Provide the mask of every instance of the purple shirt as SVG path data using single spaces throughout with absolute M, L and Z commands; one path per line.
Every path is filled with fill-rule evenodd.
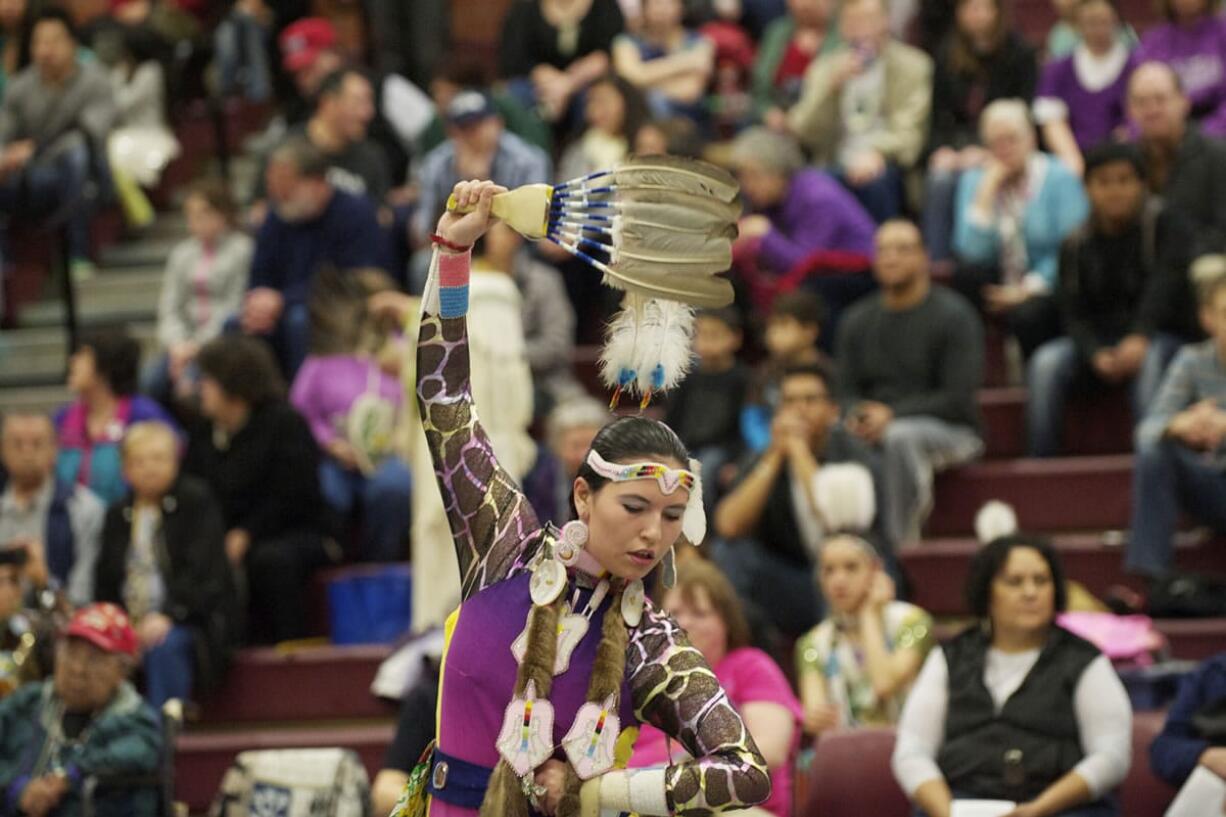
M 303 363 L 294 380 L 289 401 L 308 422 L 313 435 L 322 448 L 334 439 L 355 399 L 367 391 L 373 369 L 378 394 L 398 407 L 403 403 L 403 389 L 399 380 L 383 372 L 375 362 L 355 356 L 340 355 L 324 357 L 309 356 Z
M 1114 81 L 1097 91 L 1087 89 L 1078 75 L 1073 55 L 1050 62 L 1043 70 L 1036 95 L 1036 110 L 1046 98 L 1062 101 L 1067 110 L 1066 117 L 1070 128 L 1082 152 L 1110 138 L 1115 130 L 1126 122 L 1125 101 L 1128 79 L 1136 63 L 1135 53 L 1127 61 Z
M 871 259 L 873 255 L 875 224 L 854 196 L 826 172 L 815 169 L 804 169 L 794 176 L 782 202 L 764 212 L 773 226 L 761 241 L 758 258 L 761 265 L 778 274 L 784 274 L 817 250 L 835 250 L 860 253 Z
M 1179 77 L 1192 106 L 1192 115 L 1207 135 L 1219 137 L 1226 136 L 1226 22 L 1215 16 L 1208 15 L 1190 27 L 1170 23 L 1158 26 L 1145 34 L 1138 50 L 1138 62 L 1157 61 L 1169 64 Z

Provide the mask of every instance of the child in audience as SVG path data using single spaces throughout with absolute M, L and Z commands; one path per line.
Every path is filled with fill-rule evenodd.
M 656 116 L 665 117 L 680 115 L 702 120 L 701 102 L 714 69 L 714 48 L 712 42 L 683 25 L 684 5 L 682 0 L 644 0 L 641 30 L 638 35 L 621 35 L 613 41 L 612 56 L 614 71 L 645 93 L 651 110 Z
M 215 179 L 204 179 L 192 187 L 184 203 L 184 211 L 190 236 L 174 247 L 167 261 L 158 311 L 158 339 L 163 351 L 145 374 L 144 390 L 165 403 L 173 394 L 181 396 L 191 391 L 195 378 L 193 361 L 201 346 L 220 334 L 226 321 L 238 312 L 245 292 L 252 259 L 253 240 L 237 227 L 238 207 L 224 183 Z
M 587 93 L 585 107 L 585 121 L 587 128 L 580 137 L 563 152 L 558 164 L 557 177 L 563 181 L 580 177 L 596 171 L 610 168 L 623 159 L 631 152 L 631 141 L 647 118 L 646 104 L 638 90 L 622 77 L 609 75 L 593 83 Z
M 180 476 L 175 433 L 163 423 L 152 421 L 133 424 L 123 442 L 123 470 L 132 492 L 109 508 L 104 525 L 101 550 L 95 569 L 95 599 L 122 605 L 132 620 L 141 648 L 147 700 L 157 710 L 169 699 L 191 700 L 197 680 L 204 686 L 215 685 L 224 670 L 235 633 L 236 591 L 224 549 L 225 531 L 221 511 L 205 483 L 190 476 Z
M 778 379 L 782 372 L 790 366 L 823 362 L 823 356 L 817 346 L 824 320 L 825 307 L 820 298 L 813 293 L 797 292 L 776 298 L 767 319 L 764 336 L 767 358 L 759 364 L 751 379 L 746 406 L 741 419 L 741 433 L 747 447 L 753 451 L 761 451 L 769 444 L 771 419 L 778 401 Z
M 736 358 L 743 341 L 741 315 L 733 308 L 700 311 L 695 320 L 694 352 L 697 356 L 697 366 L 671 394 L 665 421 L 679 436 L 702 465 L 704 504 L 708 511 L 713 511 L 719 488 L 721 467 L 735 460 L 740 448 L 739 422 L 748 384 L 748 370 Z
M 1197 122 L 1205 135 L 1216 137 L 1226 136 L 1226 22 L 1219 14 L 1220 3 L 1215 0 L 1164 0 L 1159 4 L 1168 22 L 1151 28 L 1143 37 L 1137 54 L 1137 64 L 1156 61 L 1168 64 L 1179 78 L 1183 91 L 1191 105 L 1191 118 Z

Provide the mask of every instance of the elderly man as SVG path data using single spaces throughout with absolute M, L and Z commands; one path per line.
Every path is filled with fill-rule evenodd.
M 788 113 L 788 126 L 813 152 L 816 162 L 837 167 L 841 177 L 878 222 L 897 216 L 902 206 L 902 174 L 917 161 L 927 136 L 932 87 L 932 61 L 925 53 L 891 38 L 886 0 L 847 0 L 842 9 L 839 30 L 845 44 L 814 61 L 806 73 L 800 100 Z
M 21 814 L 30 817 L 75 817 L 82 813 L 83 781 L 94 775 L 138 775 L 156 772 L 163 747 L 157 717 L 127 680 L 137 653 L 137 639 L 125 613 L 116 605 L 100 604 L 82 608 L 72 619 L 57 647 L 53 679 L 23 687 L 0 703 L 0 786 L 4 789 L 3 814 Z M 158 793 L 153 789 L 109 791 L 102 785 L 95 796 L 93 813 L 99 817 L 154 817 L 158 812 Z
M 0 428 L 0 458 L 8 475 L 8 483 L 0 497 L 0 548 L 21 551 L 25 554 L 24 578 L 32 589 L 65 589 L 72 603 L 83 604 L 92 599 L 93 567 L 98 553 L 105 509 L 101 501 L 84 486 L 59 483 L 54 475 L 57 450 L 55 430 L 49 417 L 33 413 L 12 413 L 5 417 Z

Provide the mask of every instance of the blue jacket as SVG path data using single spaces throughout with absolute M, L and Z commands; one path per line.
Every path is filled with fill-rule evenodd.
M 1169 711 L 1163 730 L 1150 746 L 1150 764 L 1157 776 L 1176 788 L 1181 788 L 1198 764 L 1199 756 L 1212 745 L 1195 731 L 1192 720 L 1195 714 L 1209 704 L 1226 699 L 1226 652 L 1204 661 L 1194 672 L 1183 679 L 1177 696 Z
M 1023 230 L 1029 271 L 1040 275 L 1050 290 L 1055 290 L 1061 244 L 1067 236 L 1084 222 L 1089 213 L 1089 206 L 1081 181 L 1061 162 L 1046 154 L 1036 154 L 1043 168 L 1043 178 L 1041 186 L 1026 208 L 1023 218 Z M 995 225 L 980 224 L 971 214 L 973 204 L 984 174 L 982 167 L 963 173 L 959 181 L 956 202 L 953 244 L 956 255 L 964 262 L 990 266 L 999 262 L 1000 239 Z

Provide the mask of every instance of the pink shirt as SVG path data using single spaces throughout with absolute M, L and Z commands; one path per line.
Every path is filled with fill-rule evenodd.
M 712 670 L 737 709 L 750 702 L 766 702 L 779 704 L 793 714 L 795 727 L 792 746 L 787 763 L 771 770 L 772 795 L 761 807 L 779 817 L 789 817 L 792 812 L 792 773 L 801 735 L 801 707 L 781 669 L 765 652 L 753 647 L 734 649 Z M 666 735 L 655 727 L 643 724 L 629 766 L 636 768 L 669 765 L 669 756 Z M 671 751 L 684 753 L 683 749 L 674 742 Z

